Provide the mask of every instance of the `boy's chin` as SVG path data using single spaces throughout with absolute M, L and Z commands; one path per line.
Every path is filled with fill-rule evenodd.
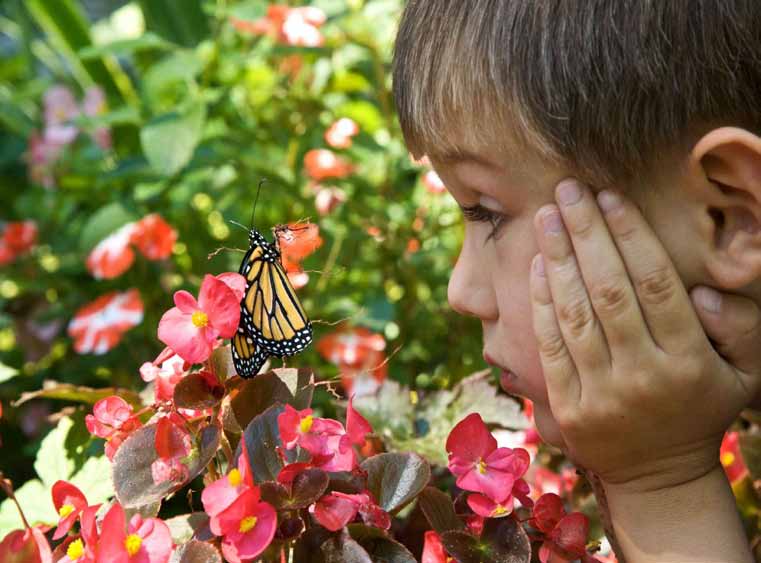
M 535 402 L 534 405 L 534 418 L 537 430 L 543 441 L 560 449 L 565 451 L 565 443 L 557 423 L 554 418 L 548 404 Z

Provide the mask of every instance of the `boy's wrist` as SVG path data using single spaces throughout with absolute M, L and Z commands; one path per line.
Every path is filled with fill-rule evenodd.
M 716 464 L 702 475 L 667 486 L 653 487 L 658 481 L 646 478 L 642 481 L 614 484 L 604 483 L 608 507 L 617 541 L 628 563 L 704 562 L 749 563 L 753 560 L 739 516 L 732 491 L 720 464 Z

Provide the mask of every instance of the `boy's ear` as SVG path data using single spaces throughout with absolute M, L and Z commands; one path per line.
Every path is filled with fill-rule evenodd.
M 723 289 L 740 289 L 761 277 L 761 138 L 746 130 L 732 127 L 723 127 L 706 133 L 695 145 L 691 154 L 691 169 L 701 177 L 703 183 L 708 183 L 705 201 L 708 205 L 709 222 L 713 232 L 713 241 L 705 265 L 710 274 Z

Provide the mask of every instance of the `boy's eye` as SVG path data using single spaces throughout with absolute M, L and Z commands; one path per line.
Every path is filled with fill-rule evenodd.
M 487 222 L 492 224 L 492 230 L 487 238 L 485 242 L 498 236 L 499 232 L 508 218 L 503 214 L 478 204 L 470 206 L 461 205 L 464 218 L 468 221 L 477 222 Z

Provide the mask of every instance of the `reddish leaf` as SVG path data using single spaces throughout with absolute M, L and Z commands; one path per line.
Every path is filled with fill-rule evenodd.
M 430 468 L 427 462 L 417 454 L 411 453 L 383 453 L 367 459 L 361 464 L 362 469 L 367 471 L 367 487 L 373 495 L 379 506 L 388 512 L 396 511 L 412 500 L 423 490 L 430 480 Z
M 217 548 L 209 543 L 193 540 L 177 547 L 172 554 L 169 563 L 222 563 L 223 560 Z
M 173 399 L 176 407 L 180 408 L 197 409 L 202 409 L 214 407 L 219 403 L 224 396 L 225 392 L 225 388 L 216 381 L 210 372 L 202 372 L 198 373 L 191 373 L 181 379 L 174 389 Z

